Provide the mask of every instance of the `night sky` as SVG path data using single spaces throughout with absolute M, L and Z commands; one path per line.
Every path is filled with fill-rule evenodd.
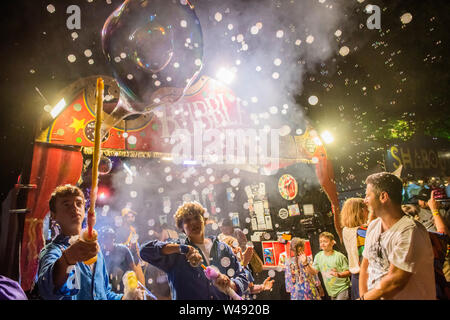
M 448 145 L 450 140 L 449 97 L 448 26 L 450 22 L 450 2 L 445 0 L 422 1 L 418 0 L 365 1 L 361 0 L 305 0 L 247 1 L 193 1 L 204 32 L 204 62 L 203 74 L 214 77 L 219 63 L 233 65 L 243 72 L 241 78 L 232 85 L 232 89 L 245 99 L 258 98 L 258 103 L 249 103 L 249 110 L 271 124 L 288 125 L 294 135 L 299 121 L 306 118 L 319 130 L 328 130 L 337 138 L 329 150 L 338 178 L 348 182 L 350 173 L 372 169 L 380 160 L 380 149 L 393 142 L 385 133 L 401 120 L 407 134 L 402 141 L 422 134 Z M 80 78 L 95 75 L 113 75 L 102 53 L 100 31 L 106 19 L 122 2 L 117 0 L 68 1 L 64 0 L 16 0 L 3 3 L 1 24 L 2 40 L 0 79 L 2 116 L 0 130 L 1 166 L 2 170 L 1 199 L 5 197 L 16 181 L 32 141 L 37 119 L 44 111 L 45 103 L 35 91 L 36 86 L 52 105 L 58 101 L 57 92 Z M 75 2 L 81 9 L 81 30 L 69 30 L 66 26 L 66 8 Z M 381 7 L 381 30 L 369 30 L 365 24 L 369 15 L 363 11 L 369 3 Z M 317 105 L 311 105 L 307 100 L 312 96 L 319 98 Z M 262 29 L 255 35 L 253 25 L 262 22 Z M 406 24 L 400 19 L 409 13 L 413 18 Z M 282 62 L 279 70 L 274 63 L 278 57 Z M 244 84 L 250 81 L 254 85 L 248 89 Z M 253 72 L 257 66 L 262 67 L 262 72 Z M 284 30 L 284 36 L 278 37 L 278 30 Z M 74 55 L 77 61 L 71 62 L 69 55 Z M 269 108 L 277 105 L 277 112 Z M 238 40 L 241 34 L 245 43 Z M 349 52 L 343 55 L 346 46 Z

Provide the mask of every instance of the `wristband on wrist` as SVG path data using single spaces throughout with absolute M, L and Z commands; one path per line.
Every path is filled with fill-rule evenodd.
M 433 211 L 432 212 L 433 217 L 434 216 L 438 216 L 439 215 L 439 211 L 437 210 Z
M 186 245 L 181 244 L 180 246 L 179 244 L 179 249 L 181 254 L 187 254 L 189 251 L 189 247 Z

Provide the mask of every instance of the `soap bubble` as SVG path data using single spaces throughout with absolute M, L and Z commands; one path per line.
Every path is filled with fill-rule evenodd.
M 319 101 L 317 96 L 310 96 L 308 100 L 309 104 L 314 106 L 315 105 L 319 102 L 317 101 Z
M 410 13 L 407 13 L 403 14 L 400 18 L 400 19 L 403 24 L 407 24 L 411 22 L 413 17 Z
M 117 108 L 122 107 L 130 113 L 145 113 L 162 104 L 169 104 L 174 103 L 183 97 L 184 93 L 195 80 L 200 72 L 202 65 L 197 62 L 203 59 L 203 41 L 200 23 L 193 9 L 186 3 L 178 1 L 154 0 L 127 0 L 109 16 L 102 30 L 102 39 L 103 51 L 112 69 L 114 76 L 120 87 L 121 93 Z M 185 46 L 186 39 L 190 39 L 191 45 Z M 115 57 L 120 57 L 120 63 L 115 63 Z M 160 80 L 155 85 L 154 74 Z M 171 78 L 170 84 L 163 79 Z M 174 62 L 180 67 L 175 68 Z
M 110 173 L 110 172 L 112 168 L 112 162 L 108 157 L 104 156 L 102 156 L 99 163 L 98 170 L 100 175 L 104 175 Z
M 268 276 L 272 278 L 276 277 L 275 276 L 275 271 L 274 270 L 270 270 L 268 273 Z
M 343 46 L 339 51 L 339 53 L 341 56 L 345 56 L 349 54 L 350 50 L 347 46 Z
M 223 257 L 221 260 L 221 265 L 226 268 L 230 266 L 231 262 L 230 258 L 226 257 Z

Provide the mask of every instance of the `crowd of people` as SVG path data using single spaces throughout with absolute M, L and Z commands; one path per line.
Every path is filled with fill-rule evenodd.
M 219 230 L 212 230 L 205 217 L 206 209 L 198 202 L 188 202 L 179 207 L 174 216 L 177 231 L 165 224 L 158 226 L 154 239 L 139 245 L 136 240 L 132 212 L 122 212 L 128 224 L 127 232 L 122 235 L 111 227 L 104 227 L 99 230 L 97 241 L 86 241 L 80 236 L 85 215 L 85 200 L 82 190 L 74 186 L 67 185 L 56 188 L 49 202 L 51 218 L 59 227 L 60 233 L 40 251 L 36 288 L 41 299 L 84 300 L 209 300 L 254 299 L 255 295 L 272 289 L 274 280 L 268 277 L 260 284 L 255 283 L 255 273 L 262 272 L 262 262 L 242 231 L 234 227 L 229 218 L 222 221 Z M 441 209 L 433 191 L 424 187 L 417 196 L 418 205 L 402 204 L 403 182 L 395 175 L 384 172 L 367 177 L 365 198 L 348 198 L 341 208 L 332 207 L 338 239 L 332 233 L 322 232 L 319 236 L 320 251 L 313 257 L 305 253 L 306 239 L 295 237 L 291 239 L 288 257 L 285 262 L 285 288 L 292 300 L 351 300 L 397 299 L 429 300 L 449 298 L 449 212 Z M 25 295 L 14 281 L 1 277 L 0 282 L 0 295 L 6 299 L 26 299 Z M 338 240 L 345 246 L 345 252 L 339 252 L 333 248 Z M 134 275 L 136 285 L 130 290 L 130 273 Z M 213 268 L 215 275 L 213 279 L 204 271 Z M 94 264 L 88 261 L 96 257 Z

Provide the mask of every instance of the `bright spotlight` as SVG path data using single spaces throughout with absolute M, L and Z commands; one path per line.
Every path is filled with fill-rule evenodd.
M 321 136 L 323 140 L 326 144 L 329 144 L 333 142 L 334 141 L 334 137 L 332 135 L 329 131 L 324 131 Z
M 221 68 L 217 73 L 217 75 L 216 75 L 219 80 L 227 84 L 229 84 L 234 80 L 235 74 L 231 71 L 224 68 Z

